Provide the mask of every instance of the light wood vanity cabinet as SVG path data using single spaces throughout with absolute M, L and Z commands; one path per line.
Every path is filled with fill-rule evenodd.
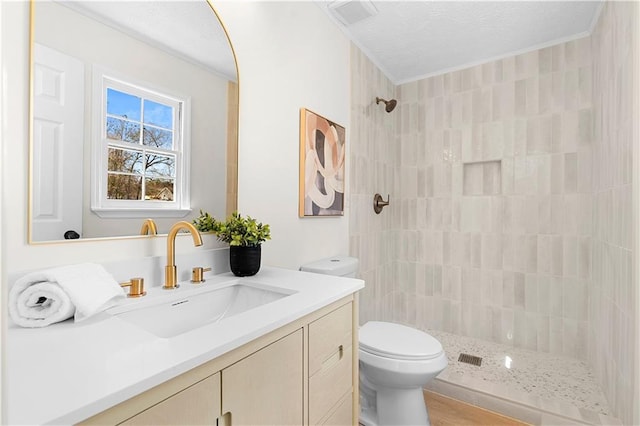
M 309 324 L 309 424 L 351 424 L 351 406 L 353 386 L 353 313 L 352 304 L 348 303 Z
M 357 297 L 349 296 L 240 347 L 88 419 L 80 424 L 169 425 L 213 425 L 224 426 L 274 424 L 281 425 L 357 425 L 358 375 L 357 344 Z

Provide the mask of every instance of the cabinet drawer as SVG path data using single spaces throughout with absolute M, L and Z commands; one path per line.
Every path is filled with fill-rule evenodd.
M 327 415 L 331 408 L 337 404 L 347 394 L 351 395 L 352 389 L 352 348 L 350 345 L 348 348 L 340 350 L 323 364 L 322 369 L 309 378 L 309 420 L 310 424 L 317 424 Z
M 312 376 L 322 369 L 324 363 L 337 353 L 341 346 L 343 351 L 352 345 L 352 304 L 348 303 L 319 319 L 313 322 L 309 326 L 309 376 Z
M 331 414 L 327 420 L 322 423 L 323 425 L 330 426 L 350 426 L 354 424 L 352 419 L 353 415 L 352 408 L 353 400 L 351 394 L 349 394 L 340 402 L 338 408 Z

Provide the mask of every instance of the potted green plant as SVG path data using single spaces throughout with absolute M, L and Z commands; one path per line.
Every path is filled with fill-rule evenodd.
M 254 275 L 260 270 L 261 252 L 261 243 L 270 239 L 270 229 L 268 224 L 263 224 L 258 222 L 249 216 L 243 217 L 237 212 L 233 212 L 225 221 L 218 221 L 208 213 L 201 210 L 200 216 L 193 221 L 196 228 L 202 232 L 212 232 L 216 235 L 218 240 L 228 243 L 230 246 L 230 266 L 233 273 L 238 276 L 249 276 Z

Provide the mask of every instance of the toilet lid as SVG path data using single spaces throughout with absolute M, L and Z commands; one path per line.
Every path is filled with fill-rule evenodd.
M 399 324 L 384 322 L 370 321 L 363 325 L 359 330 L 359 343 L 360 349 L 372 354 L 384 357 L 403 360 L 422 360 L 434 358 L 441 354 L 443 350 L 442 346 L 438 340 L 428 334 L 416 329 Z

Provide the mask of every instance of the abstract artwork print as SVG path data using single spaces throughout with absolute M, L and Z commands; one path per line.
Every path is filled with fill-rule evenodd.
M 344 215 L 345 177 L 345 128 L 303 107 L 300 111 L 300 178 L 299 217 L 340 216 Z

